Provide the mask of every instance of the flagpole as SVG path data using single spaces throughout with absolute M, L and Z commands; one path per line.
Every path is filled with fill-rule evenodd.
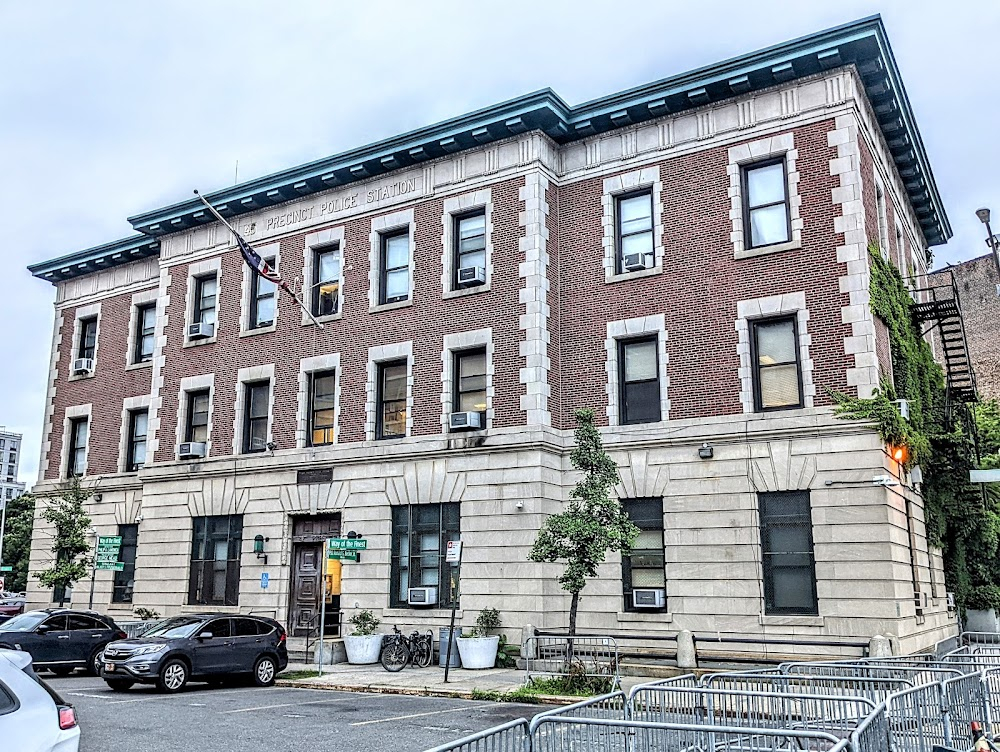
M 309 309 L 305 305 L 301 298 L 292 291 L 283 279 L 278 286 L 283 289 L 296 301 L 302 310 L 316 326 L 321 329 L 325 329 L 324 325 L 318 321 Z M 194 193 L 208 209 L 233 235 L 239 242 L 240 238 L 238 233 L 216 209 L 195 188 Z

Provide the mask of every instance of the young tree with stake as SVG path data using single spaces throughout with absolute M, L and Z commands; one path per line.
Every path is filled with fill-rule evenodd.
M 89 575 L 91 545 L 87 539 L 91 520 L 84 510 L 83 504 L 93 496 L 93 491 L 83 488 L 78 478 L 73 478 L 61 491 L 49 498 L 49 502 L 41 512 L 41 517 L 54 527 L 51 550 L 55 556 L 53 566 L 34 574 L 44 587 L 60 588 L 63 595 L 60 606 L 65 603 L 65 590 Z

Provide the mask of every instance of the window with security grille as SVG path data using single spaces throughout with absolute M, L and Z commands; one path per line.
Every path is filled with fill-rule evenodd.
M 654 335 L 638 339 L 619 341 L 619 377 L 620 387 L 621 425 L 654 422 L 661 420 L 660 390 L 658 366 L 658 337 Z
M 634 604 L 633 594 L 635 590 L 666 589 L 663 517 L 663 501 L 661 497 L 649 498 L 622 499 L 621 503 L 629 518 L 640 530 L 630 555 L 622 557 L 622 573 L 624 600 L 624 610 L 629 611 L 644 611 L 657 610 L 666 611 L 665 607 L 654 609 L 647 608 L 637 609 Z
M 408 229 L 398 233 L 383 235 L 380 241 L 380 287 L 379 304 L 385 304 L 403 301 L 409 298 L 410 272 L 410 246 Z
M 338 313 L 340 301 L 341 256 L 339 245 L 320 247 L 313 249 L 312 310 L 313 315 L 318 317 L 332 315 Z
M 135 569 L 135 562 L 137 549 L 138 527 L 137 523 L 118 526 L 118 534 L 121 538 L 118 561 L 124 565 L 123 569 L 114 573 L 114 578 L 112 602 L 117 603 L 131 603 L 134 589 Z
M 156 303 L 145 304 L 136 308 L 136 320 L 135 343 L 133 355 L 133 363 L 142 363 L 151 361 L 153 356 L 155 337 Z
M 782 157 L 748 165 L 742 168 L 742 175 L 744 231 L 748 248 L 756 248 L 790 241 L 791 229 L 785 162 Z
M 796 317 L 792 316 L 751 322 L 752 360 L 754 367 L 755 410 L 760 411 L 797 408 L 803 407 L 801 375 Z
M 480 267 L 485 270 L 486 264 L 486 218 L 484 209 L 480 209 L 473 212 L 454 217 L 454 245 L 455 255 L 453 287 L 458 290 L 459 270 Z
M 618 250 L 616 264 L 618 273 L 630 271 L 626 266 L 626 257 L 639 255 L 645 268 L 653 268 L 654 262 L 652 189 L 644 190 L 616 196 L 616 244 Z
M 310 411 L 309 415 L 310 423 L 309 440 L 310 446 L 320 446 L 333 444 L 335 437 L 335 371 L 329 371 L 315 372 L 310 375 Z
M 487 391 L 486 380 L 487 358 L 485 349 L 458 351 L 454 356 L 454 384 L 453 407 L 454 412 L 479 412 L 481 419 L 481 426 L 486 427 Z
M 407 360 L 378 363 L 377 406 L 377 416 L 376 439 L 401 438 L 406 436 L 407 402 Z
M 264 381 L 245 384 L 243 452 L 247 453 L 264 452 L 267 447 L 267 432 L 269 412 L 270 382 Z
M 818 615 L 818 606 L 809 491 L 759 493 L 760 529 L 766 614 L 787 614 Z
M 243 515 L 193 517 L 193 533 L 188 604 L 193 604 L 238 606 L 240 563 L 243 523 Z
M 274 322 L 277 287 L 275 283 L 250 270 L 251 282 L 249 329 L 253 329 L 271 326 Z M 268 267 L 272 269 L 276 269 L 274 257 L 264 260 Z
M 80 319 L 80 336 L 77 357 L 83 359 L 94 359 L 96 350 L 97 322 L 97 317 Z
M 390 605 L 394 607 L 408 606 L 408 592 L 410 588 L 427 587 L 437 588 L 437 606 L 451 607 L 453 590 L 457 597 L 458 572 L 445 559 L 447 542 L 458 540 L 460 536 L 460 503 L 455 503 L 396 506 L 392 508 L 392 539 Z

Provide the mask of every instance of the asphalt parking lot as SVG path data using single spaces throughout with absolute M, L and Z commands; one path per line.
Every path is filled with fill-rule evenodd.
M 111 692 L 101 679 L 81 675 L 60 679 L 41 673 L 41 677 L 76 707 L 81 730 L 81 752 L 174 752 L 181 750 L 220 752 L 335 750 L 339 752 L 417 752 L 518 717 L 529 717 L 539 710 L 537 706 L 472 701 L 459 699 L 353 693 L 283 687 L 260 688 L 248 686 L 211 687 L 194 683 L 176 695 L 162 695 L 153 688 L 140 685 L 125 693 Z

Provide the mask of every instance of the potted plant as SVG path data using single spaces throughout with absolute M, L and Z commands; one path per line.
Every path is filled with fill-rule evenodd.
M 380 621 L 371 610 L 365 609 L 352 615 L 348 620 L 354 628 L 353 632 L 344 638 L 345 647 L 349 664 L 373 664 L 378 662 L 382 640 L 382 635 L 376 631 Z
M 470 635 L 457 638 L 458 647 L 463 667 L 469 669 L 480 669 L 491 668 L 495 666 L 500 636 L 488 634 L 499 629 L 501 625 L 501 621 L 499 611 L 493 608 L 486 608 L 481 611 L 477 617 L 475 626 Z

